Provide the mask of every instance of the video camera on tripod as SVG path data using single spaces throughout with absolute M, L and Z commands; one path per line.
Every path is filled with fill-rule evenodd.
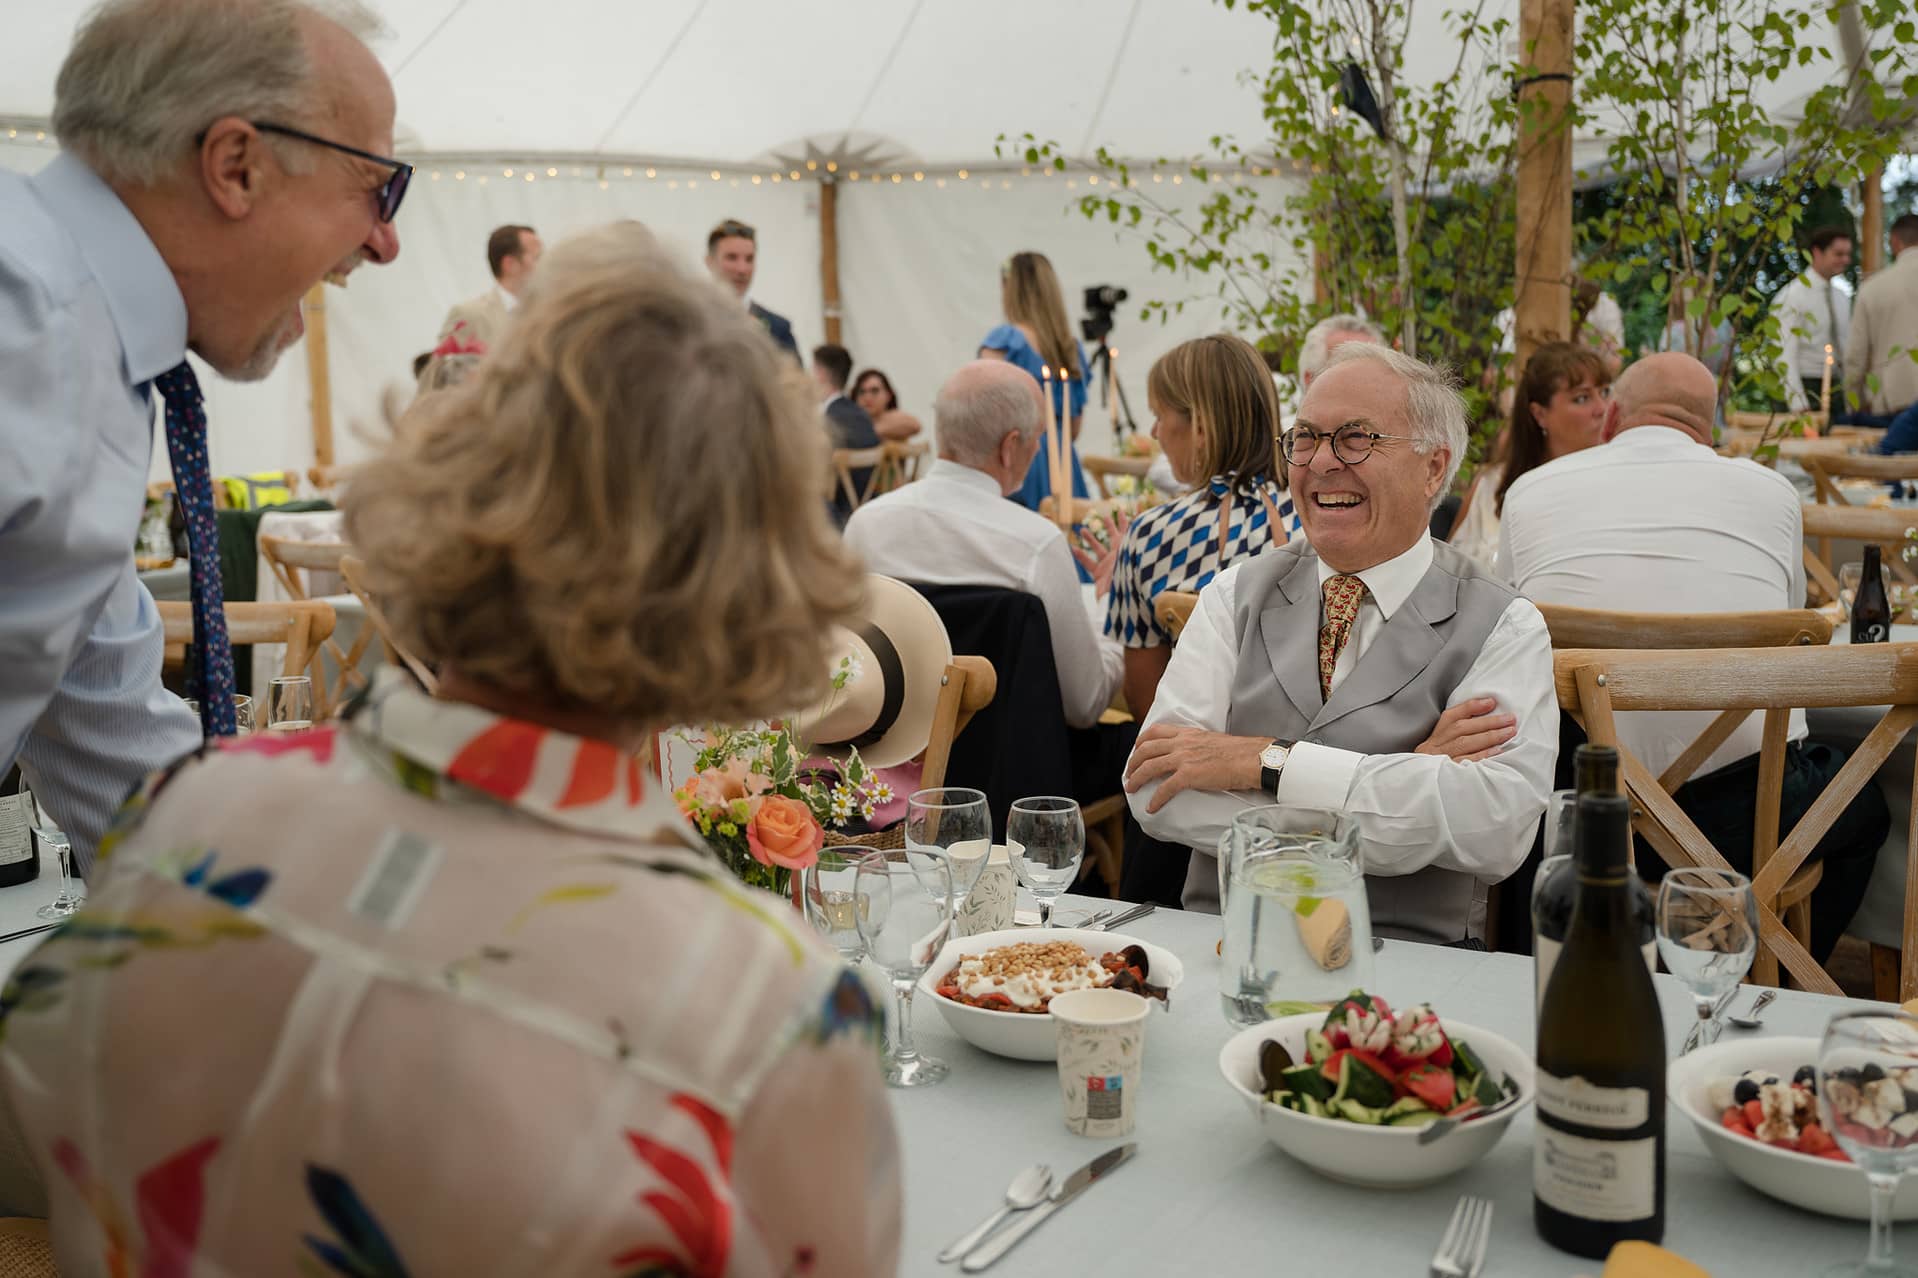
M 1091 361 L 1092 374 L 1097 378 L 1103 369 L 1104 387 L 1104 402 L 1110 405 L 1116 393 L 1118 406 L 1123 410 L 1123 423 L 1119 412 L 1112 414 L 1115 432 L 1121 429 L 1133 432 L 1137 430 L 1122 386 L 1113 375 L 1109 338 L 1114 328 L 1116 307 L 1128 299 L 1129 293 L 1125 288 L 1111 285 L 1097 285 L 1084 289 L 1084 305 L 1087 315 L 1081 322 L 1081 331 L 1085 340 L 1096 345 L 1096 351 Z

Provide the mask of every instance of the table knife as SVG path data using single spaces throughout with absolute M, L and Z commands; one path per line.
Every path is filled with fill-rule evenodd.
M 1128 1143 L 1103 1153 L 1076 1171 L 1057 1188 L 1046 1202 L 1026 1213 L 1023 1218 L 1003 1229 L 967 1254 L 960 1267 L 966 1273 L 977 1273 L 988 1268 L 1051 1215 L 1131 1157 L 1137 1150 L 1137 1143 Z
M 1156 904 L 1146 904 L 1133 907 L 1106 919 L 1090 925 L 1092 930 L 1105 931 L 1137 921 L 1153 913 L 1157 908 Z

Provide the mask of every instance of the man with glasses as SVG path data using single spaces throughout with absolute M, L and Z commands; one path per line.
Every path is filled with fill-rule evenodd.
M 788 320 L 751 300 L 750 294 L 756 268 L 756 233 L 753 226 L 728 218 L 709 233 L 706 266 L 716 280 L 728 287 L 746 304 L 750 314 L 762 325 L 775 343 L 788 352 L 795 362 L 802 362 L 797 341 Z
M 32 178 L 0 173 L 0 544 L 0 772 L 14 761 L 68 835 L 83 873 L 115 808 L 145 774 L 233 727 L 232 678 L 214 539 L 205 408 L 187 351 L 230 380 L 260 380 L 304 330 L 300 300 L 322 278 L 341 285 L 361 262 L 390 262 L 400 247 L 393 222 L 412 169 L 391 157 L 395 102 L 386 74 L 356 33 L 371 24 L 336 1 L 325 15 L 301 0 L 242 5 L 211 0 L 107 0 L 82 25 L 56 80 L 53 126 L 65 151 Z M 161 685 L 162 624 L 132 560 L 159 417 L 190 536 L 196 657 L 188 675 L 202 702 L 203 723 Z
M 1431 943 L 1483 942 L 1487 889 L 1524 862 L 1551 793 L 1558 724 L 1549 636 L 1537 609 L 1466 556 L 1428 536 L 1431 506 L 1449 487 L 1468 440 L 1463 404 L 1449 376 L 1382 346 L 1349 342 L 1336 351 L 1305 393 L 1296 421 L 1280 440 L 1305 537 L 1233 566 L 1207 586 L 1178 644 L 1128 765 L 1126 784 L 1133 811 L 1148 834 L 1195 849 L 1183 899 L 1187 908 L 1217 910 L 1216 844 L 1237 811 L 1273 802 L 1342 812 L 1359 824 L 1374 928 L 1383 935 Z

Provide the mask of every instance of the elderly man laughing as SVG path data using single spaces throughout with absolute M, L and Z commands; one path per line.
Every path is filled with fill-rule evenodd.
M 1296 423 L 1280 440 L 1307 538 L 1232 567 L 1207 587 L 1182 637 L 1127 768 L 1131 808 L 1149 834 L 1196 849 L 1183 898 L 1188 908 L 1217 910 L 1217 841 L 1238 810 L 1273 802 L 1343 811 L 1358 823 L 1374 927 L 1382 935 L 1444 944 L 1483 938 L 1486 889 L 1521 865 L 1551 792 L 1558 726 L 1549 636 L 1538 609 L 1426 531 L 1432 503 L 1449 487 L 1467 443 L 1464 409 L 1449 376 L 1383 347 L 1353 343 L 1340 347 L 1306 393 Z

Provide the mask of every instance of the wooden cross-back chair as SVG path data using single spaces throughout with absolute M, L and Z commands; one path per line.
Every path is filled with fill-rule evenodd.
M 283 668 L 285 677 L 316 674 L 311 668 L 321 645 L 329 639 L 336 623 L 334 609 L 322 601 L 305 600 L 281 603 L 231 602 L 223 604 L 229 638 L 233 645 L 282 644 L 287 648 Z M 162 601 L 155 603 L 163 624 L 166 668 L 177 669 L 184 665 L 185 647 L 194 640 L 192 604 L 186 601 Z
M 873 493 L 887 492 L 917 480 L 924 462 L 931 452 L 930 444 L 924 441 L 887 441 L 881 445 L 882 460 Z
M 341 562 L 351 550 L 347 544 L 339 542 L 310 542 L 263 535 L 258 538 L 259 549 L 280 584 L 296 601 L 310 598 L 305 573 L 321 572 L 339 575 Z M 332 658 L 337 671 L 330 684 L 324 676 L 324 660 L 316 656 L 314 664 L 319 677 L 315 677 L 316 711 L 320 717 L 327 717 L 352 694 L 368 682 L 359 665 L 374 632 L 372 625 L 361 625 L 349 649 L 342 650 L 337 640 L 330 636 L 324 641 L 323 652 Z
M 1112 495 L 1108 483 L 1108 478 L 1125 476 L 1142 479 L 1148 474 L 1154 458 L 1150 456 L 1109 456 L 1082 454 L 1080 458 L 1081 469 L 1090 477 L 1101 498 L 1110 499 Z
M 307 470 L 307 477 L 312 488 L 318 493 L 327 493 L 344 486 L 358 466 L 348 464 L 335 464 L 331 465 L 315 465 Z
M 1910 584 L 1918 584 L 1918 575 L 1903 561 L 1902 550 L 1907 545 L 1906 534 L 1918 525 L 1918 510 L 1864 507 L 1835 503 L 1822 503 L 1803 506 L 1804 561 L 1808 583 L 1826 602 L 1839 599 L 1838 565 L 1834 561 L 1832 541 L 1850 541 L 1879 544 L 1884 562 L 1894 579 Z
M 1918 643 L 1679 651 L 1567 649 L 1554 654 L 1559 706 L 1578 720 L 1594 743 L 1618 745 L 1614 713 L 1633 711 L 1717 711 L 1720 715 L 1662 776 L 1653 776 L 1645 764 L 1620 746 L 1621 781 L 1635 804 L 1634 827 L 1670 866 L 1727 868 L 1727 862 L 1677 805 L 1671 794 L 1752 711 L 1763 712 L 1763 740 L 1758 771 L 1752 875 L 1760 922 L 1760 945 L 1752 979 L 1775 985 L 1781 964 L 1802 989 L 1839 995 L 1838 986 L 1811 955 L 1800 933 L 1808 928 L 1808 909 L 1788 899 L 1793 882 L 1802 884 L 1809 854 L 1911 728 L 1918 723 Z M 1792 830 L 1780 831 L 1780 802 L 1790 710 L 1803 708 L 1887 706 L 1884 715 Z M 1918 891 L 1918 864 L 1908 864 L 1900 985 L 1903 998 L 1918 993 Z M 1918 862 L 1918 829 L 1913 829 L 1908 859 Z M 1782 909 L 1798 915 L 1791 927 L 1779 916 Z
M 1166 628 L 1176 643 L 1190 618 L 1198 600 L 1197 593 L 1171 591 L 1160 592 L 1154 601 L 1155 616 Z
M 1697 649 L 1823 645 L 1829 643 L 1834 623 L 1817 611 L 1801 609 L 1728 613 L 1649 613 L 1596 610 L 1541 603 L 1537 605 L 1546 622 L 1553 648 Z
M 349 590 L 360 602 L 368 624 L 380 635 L 388 662 L 392 664 L 404 664 L 430 695 L 437 693 L 437 678 L 421 660 L 397 642 L 383 612 L 364 585 L 365 564 L 356 556 L 348 554 L 340 558 L 338 571 Z
M 849 509 L 857 509 L 880 490 L 878 485 L 886 466 L 886 450 L 884 445 L 877 445 L 869 448 L 832 450 L 831 457 L 836 486 L 846 499 Z M 867 474 L 863 485 L 856 484 L 852 473 L 856 470 L 865 470 Z
M 1855 504 L 1839 485 L 1838 481 L 1846 479 L 1872 480 L 1885 482 L 1918 480 L 1918 454 L 1896 454 L 1886 455 L 1833 450 L 1817 452 L 1798 458 L 1799 463 L 1814 480 L 1817 502 L 1844 505 Z

